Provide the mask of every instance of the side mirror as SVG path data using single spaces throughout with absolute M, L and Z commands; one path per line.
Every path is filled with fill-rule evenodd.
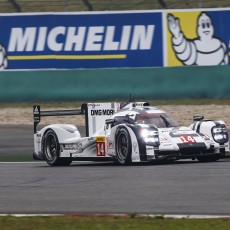
M 135 116 L 133 114 L 131 115 L 126 115 L 127 121 L 129 123 L 134 124 L 135 122 L 133 118 L 131 118 Z
M 105 123 L 106 125 L 111 124 L 115 122 L 115 119 L 106 119 Z
M 204 119 L 204 116 L 198 115 L 194 115 L 193 117 L 193 121 L 200 121 Z

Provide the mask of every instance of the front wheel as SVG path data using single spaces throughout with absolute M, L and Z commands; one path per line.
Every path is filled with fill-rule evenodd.
M 132 148 L 131 145 L 131 139 L 128 131 L 126 128 L 122 128 L 118 130 L 116 136 L 116 153 L 117 161 L 122 165 L 126 165 L 130 163 L 131 161 Z
M 71 158 L 61 158 L 59 157 L 60 153 L 60 146 L 56 133 L 52 130 L 48 130 L 45 134 L 43 138 L 43 149 L 44 157 L 47 163 L 52 166 L 67 166 L 71 164 L 72 160 Z

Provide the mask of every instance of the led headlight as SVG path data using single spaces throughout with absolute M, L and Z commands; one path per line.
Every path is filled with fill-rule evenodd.
M 154 130 L 146 129 L 141 129 L 141 135 L 143 139 L 147 145 L 152 145 L 156 147 L 158 147 L 160 145 L 159 140 L 159 138 L 158 131 Z
M 212 134 L 214 141 L 216 141 L 218 143 L 223 143 L 221 144 L 228 142 L 228 133 L 226 127 L 222 126 L 216 126 L 212 128 Z

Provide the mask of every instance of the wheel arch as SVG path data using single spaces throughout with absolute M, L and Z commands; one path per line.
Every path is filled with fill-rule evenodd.
M 65 124 L 55 124 L 44 127 L 41 131 L 40 131 L 43 137 L 48 130 L 53 130 L 57 136 L 59 143 L 68 143 L 68 142 L 70 139 L 73 143 L 74 139 L 78 140 L 77 139 L 81 138 L 81 136 L 76 126 Z
M 57 138 L 59 145 L 60 145 L 59 139 L 57 133 L 54 131 L 56 130 L 54 130 L 50 127 L 46 129 L 45 128 L 43 135 L 42 136 L 41 145 L 41 149 L 43 157 L 44 157 L 44 143 L 46 135 L 49 131 L 53 131 Z
M 57 133 L 51 128 L 49 128 L 45 130 L 42 140 L 42 151 L 45 159 L 48 164 L 52 166 L 67 166 L 71 164 L 72 160 L 71 158 L 67 157 L 68 158 L 62 157 L 61 159 L 60 154 L 61 148 Z
M 139 137 L 138 136 L 138 132 L 134 125 L 130 124 L 121 124 L 116 127 L 115 136 L 114 134 L 115 146 L 116 144 L 116 135 L 118 131 L 122 128 L 126 129 L 128 132 L 130 136 L 131 146 L 131 161 L 133 161 L 138 162 L 142 160 L 142 156 L 141 156 L 144 146 L 144 150 L 145 152 L 145 147 L 141 142 Z
M 117 162 L 118 162 L 122 165 L 126 165 L 132 162 L 132 141 L 131 139 L 129 130 L 125 126 L 121 125 L 116 129 L 115 136 L 115 150 Z

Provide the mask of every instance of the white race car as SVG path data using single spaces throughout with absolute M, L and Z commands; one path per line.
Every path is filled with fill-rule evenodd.
M 194 123 L 187 127 L 178 126 L 176 122 L 163 111 L 154 107 L 150 107 L 148 103 L 144 102 L 137 102 L 124 104 L 120 103 L 93 103 L 83 104 L 80 110 L 40 111 L 40 106 L 33 106 L 34 116 L 34 159 L 45 160 L 50 166 L 69 165 L 73 160 L 98 161 L 111 160 L 124 165 L 134 162 L 148 162 L 158 160 L 198 159 L 200 161 L 216 161 L 225 155 L 226 150 L 229 150 L 228 134 L 225 123 L 221 121 L 204 120 L 202 116 L 194 116 Z M 55 124 L 49 125 L 38 131 L 36 130 L 42 116 L 80 115 L 85 114 L 86 128 L 86 137 L 82 137 L 76 126 L 68 124 Z

